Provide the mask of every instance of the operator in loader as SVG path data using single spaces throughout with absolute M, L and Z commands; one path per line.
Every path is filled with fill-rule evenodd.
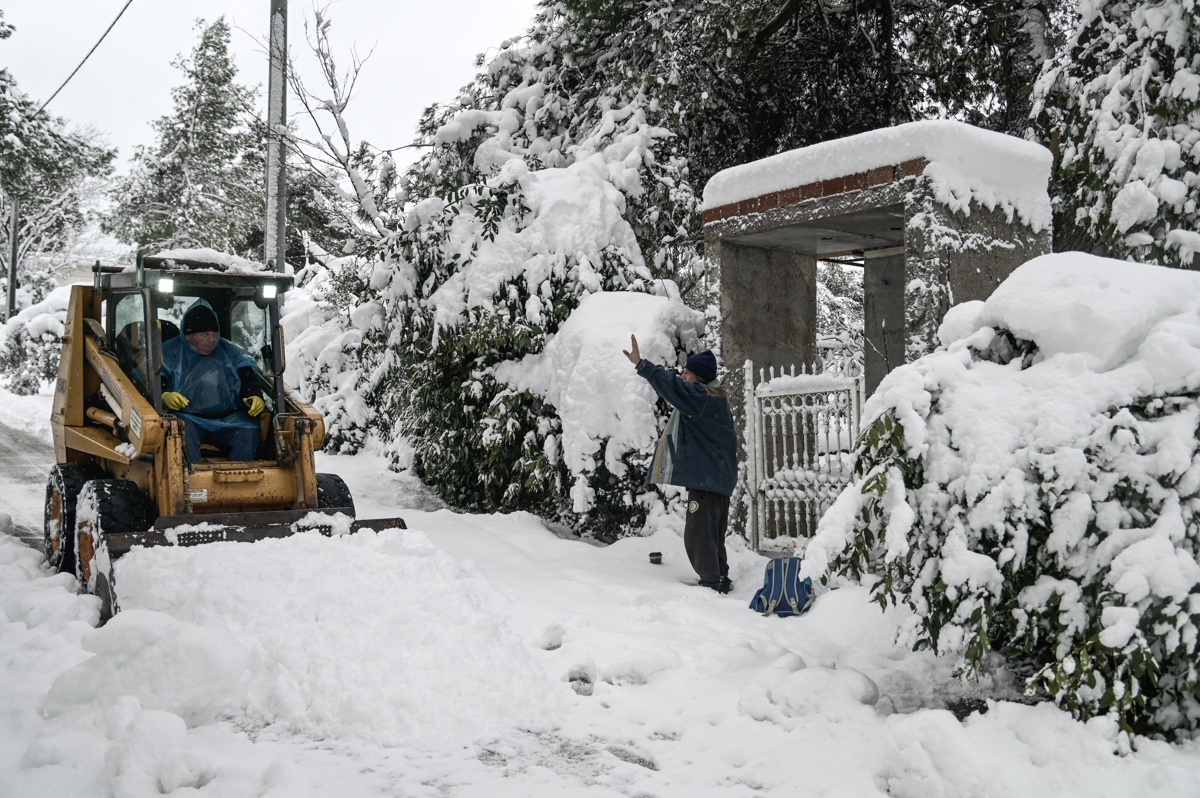
M 219 335 L 219 325 L 216 313 L 205 299 L 198 299 L 183 316 L 182 334 L 163 343 L 162 404 L 184 421 L 186 455 L 192 464 L 202 461 L 201 444 L 208 443 L 227 453 L 230 460 L 240 461 L 256 459 L 261 426 L 255 418 L 265 411 L 265 405 L 255 372 L 253 358 L 244 350 Z

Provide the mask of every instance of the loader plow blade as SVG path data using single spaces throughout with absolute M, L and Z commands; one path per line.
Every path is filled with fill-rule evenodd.
M 113 533 L 106 536 L 110 555 L 115 559 L 136 546 L 192 546 L 221 541 L 250 542 L 272 538 L 282 538 L 305 532 L 315 531 L 327 536 L 370 530 L 407 529 L 402 518 L 390 518 L 354 520 L 350 508 L 323 508 L 318 510 L 296 510 L 159 517 L 149 531 Z

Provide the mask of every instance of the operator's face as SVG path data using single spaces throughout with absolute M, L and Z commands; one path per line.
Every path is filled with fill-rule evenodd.
M 219 340 L 219 333 L 215 331 L 206 331 L 187 334 L 186 339 L 197 352 L 204 356 L 211 355 L 217 347 Z

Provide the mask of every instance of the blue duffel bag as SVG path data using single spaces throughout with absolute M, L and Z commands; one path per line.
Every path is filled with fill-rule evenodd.
M 765 616 L 773 615 L 784 617 L 803 614 L 811 608 L 815 596 L 811 579 L 807 577 L 800 579 L 799 574 L 802 557 L 778 557 L 770 560 L 766 565 L 763 587 L 757 591 L 749 605 L 750 609 L 760 612 Z

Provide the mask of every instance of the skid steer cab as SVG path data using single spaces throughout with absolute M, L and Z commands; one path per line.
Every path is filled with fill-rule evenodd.
M 292 286 L 291 276 L 239 267 L 236 271 L 222 262 L 202 257 L 140 258 L 136 267 L 118 271 L 96 268 L 93 286 L 73 286 L 70 297 L 51 418 L 57 464 L 51 470 L 46 491 L 44 538 L 46 556 L 53 569 L 75 573 L 84 589 L 101 598 L 101 623 L 119 609 L 112 562 L 135 546 L 188 546 L 220 541 L 249 542 L 314 530 L 329 535 L 369 529 L 405 528 L 402 519 L 356 520 L 351 493 L 338 475 L 315 473 L 314 453 L 325 438 L 322 415 L 286 391 L 283 378 L 285 363 L 279 311 L 281 298 Z M 224 406 L 219 391 L 180 407 L 180 388 L 188 389 L 188 369 L 200 365 L 213 370 L 218 356 L 228 372 L 221 378 L 240 382 Z M 219 351 L 206 356 L 183 331 L 187 311 L 206 304 L 211 311 L 206 327 L 219 327 Z M 198 434 L 238 427 L 238 444 L 230 446 L 228 435 Z

